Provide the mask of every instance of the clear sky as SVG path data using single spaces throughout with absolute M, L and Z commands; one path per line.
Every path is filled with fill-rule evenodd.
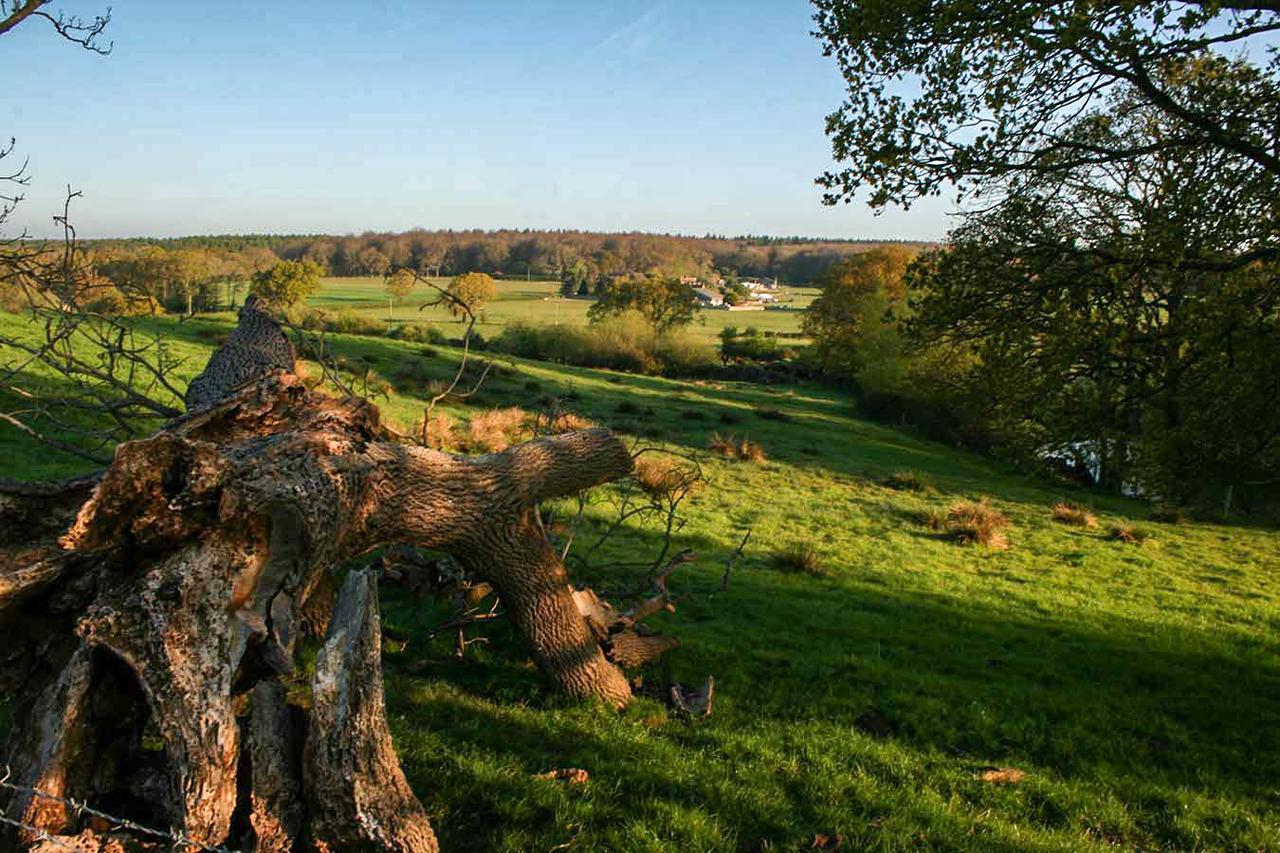
M 83 236 L 392 231 L 414 228 L 537 228 L 936 239 L 948 228 L 945 201 L 876 216 L 861 204 L 825 208 L 813 179 L 831 164 L 823 117 L 841 102 L 841 77 L 811 34 L 810 8 L 800 0 L 707 0 L 647 3 L 562 0 L 419 2 L 260 0 L 115 0 L 108 35 L 115 45 L 110 57 L 96 56 L 58 39 L 43 22 L 29 21 L 0 40 L 0 135 L 16 137 L 33 175 L 19 223 L 44 234 L 68 182 L 85 193 L 73 216 Z M 107 2 L 61 0 L 63 11 L 92 17 Z

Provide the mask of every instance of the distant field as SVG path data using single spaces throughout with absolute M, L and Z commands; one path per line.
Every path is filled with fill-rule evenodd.
M 393 321 L 437 325 L 446 330 L 457 323 L 444 308 L 418 308 L 436 299 L 436 292 L 423 287 L 389 310 L 381 277 L 334 278 L 325 278 L 321 292 L 307 301 L 310 306 L 327 310 L 350 309 L 363 316 L 383 320 L 390 317 Z M 510 279 L 498 282 L 499 298 L 484 309 L 478 329 L 486 339 L 498 334 L 506 324 L 518 320 L 541 324 L 585 324 L 587 311 L 594 299 L 567 299 L 559 296 L 559 283 L 552 281 L 526 281 Z M 714 341 L 724 326 L 755 327 L 763 331 L 800 332 L 801 311 L 820 293 L 816 287 L 788 287 L 780 290 L 778 299 L 786 301 L 787 310 L 745 311 L 710 310 L 699 312 L 691 328 L 699 336 Z M 433 279 L 442 286 L 447 285 L 449 278 Z

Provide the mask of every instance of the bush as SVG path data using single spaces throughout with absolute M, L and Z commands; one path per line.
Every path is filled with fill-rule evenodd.
M 1008 540 L 1003 531 L 1010 526 L 1010 521 L 997 509 L 989 505 L 985 498 L 978 501 L 963 500 L 953 503 L 948 509 L 945 521 L 946 529 L 954 539 L 962 544 L 978 543 L 1001 551 L 1008 547 Z
M 800 543 L 777 550 L 772 554 L 772 562 L 774 567 L 780 571 L 818 576 L 823 574 L 820 557 L 814 548 L 807 543 Z
M 1059 502 L 1052 507 L 1051 514 L 1054 521 L 1075 526 L 1090 528 L 1096 527 L 1098 523 L 1097 517 L 1086 509 L 1067 502 Z
M 635 314 L 608 318 L 590 326 L 538 326 L 521 322 L 510 323 L 490 344 L 495 351 L 526 358 L 551 361 L 588 367 L 611 369 L 635 373 L 671 375 L 693 375 L 713 368 L 715 363 L 711 348 L 682 330 L 657 334 Z
M 408 342 L 441 345 L 447 343 L 447 337 L 433 325 L 413 324 L 401 324 L 390 330 L 386 335 L 391 338 Z

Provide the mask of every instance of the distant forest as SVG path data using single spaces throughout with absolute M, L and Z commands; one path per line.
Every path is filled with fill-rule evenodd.
M 501 277 L 530 277 L 558 279 L 574 268 L 591 278 L 626 273 L 656 273 L 664 275 L 707 275 L 714 272 L 773 278 L 792 284 L 809 283 L 839 260 L 881 245 L 913 241 L 877 240 L 840 240 L 794 237 L 743 236 L 737 237 L 710 236 L 700 237 L 638 233 L 599 233 L 574 231 L 495 230 L 437 231 L 416 230 L 402 233 L 365 233 L 358 236 L 304 235 L 219 235 L 162 239 L 140 238 L 88 241 L 98 251 L 128 250 L 147 245 L 173 250 L 200 249 L 239 253 L 267 249 L 283 260 L 308 260 L 318 263 L 330 276 L 378 276 L 395 267 L 409 267 L 430 275 L 451 276 L 471 271 L 485 272 Z

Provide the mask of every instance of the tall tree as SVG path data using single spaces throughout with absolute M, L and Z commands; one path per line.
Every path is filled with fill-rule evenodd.
M 1080 164 L 1055 173 L 1029 173 L 1007 182 L 1004 203 L 971 218 L 952 234 L 950 248 L 932 253 L 916 270 L 913 284 L 924 294 L 912 325 L 918 340 L 972 344 L 981 356 L 973 379 L 992 400 L 987 416 L 997 423 L 1009 442 L 1030 454 L 1081 452 L 1109 487 L 1140 480 L 1156 495 L 1187 498 L 1276 480 L 1280 415 L 1274 371 L 1262 367 L 1280 348 L 1280 270 L 1267 253 L 1276 236 L 1270 225 L 1280 178 L 1259 170 L 1247 155 L 1224 148 L 1180 148 L 1162 143 L 1181 134 L 1181 125 L 1134 90 L 1118 93 L 1106 113 L 1080 119 L 1072 134 L 1088 145 L 1145 152 L 1120 162 Z M 1201 78 L 1250 80 L 1247 68 L 1208 57 L 1180 66 L 1177 79 L 1160 81 L 1181 98 L 1201 85 Z
M 889 246 L 868 251 L 835 264 L 816 281 L 822 292 L 807 309 L 802 320 L 804 331 L 812 339 L 813 355 L 825 370 L 856 378 L 873 363 L 882 368 L 881 362 L 896 355 L 901 348 L 896 319 L 887 315 L 896 310 L 900 318 L 907 296 L 904 276 L 916 252 L 901 246 Z
M 283 261 L 267 269 L 254 273 L 251 284 L 251 292 L 267 304 L 277 308 L 287 308 L 299 303 L 319 289 L 321 282 L 322 270 L 320 266 L 310 261 Z
M 826 54 L 835 58 L 849 87 L 846 101 L 826 119 L 835 158 L 844 166 L 821 177 L 830 204 L 869 188 L 872 205 L 905 204 L 957 182 L 964 193 L 992 178 L 1124 161 L 1157 149 L 1168 152 L 1208 149 L 1230 151 L 1258 170 L 1280 176 L 1280 54 L 1265 45 L 1280 31 L 1280 4 L 1266 0 L 1138 0 L 1116 4 L 1089 0 L 940 0 L 928 3 L 893 0 L 814 0 L 816 29 Z M 1138 150 L 1111 141 L 1077 139 L 1076 120 L 1122 89 L 1163 116 L 1177 131 Z M 1233 79 L 1200 78 L 1194 88 L 1178 88 L 1172 70 L 1187 60 L 1250 49 L 1259 57 L 1247 89 Z
M 394 271 L 387 276 L 384 283 L 384 289 L 387 294 L 389 303 L 389 315 L 391 314 L 395 300 L 403 299 L 413 291 L 416 283 L 416 278 L 413 273 L 406 269 L 401 268 Z
M 691 322 L 699 306 L 693 289 L 676 278 L 653 276 L 629 276 L 614 279 L 605 287 L 598 300 L 588 310 L 588 319 L 594 321 L 632 311 L 640 315 L 659 333 Z
M 457 316 L 468 311 L 473 314 L 478 312 L 489 302 L 497 297 L 497 287 L 493 278 L 486 273 L 468 272 L 453 278 L 446 291 L 453 301 L 450 306 L 452 313 Z

